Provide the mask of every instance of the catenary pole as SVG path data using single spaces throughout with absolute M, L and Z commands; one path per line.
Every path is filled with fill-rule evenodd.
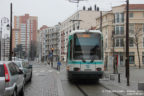
M 9 57 L 9 61 L 13 60 L 12 59 L 12 2 L 10 5 L 10 48 L 9 52 L 10 50 Z
M 130 78 L 129 73 L 129 0 L 125 1 L 127 2 L 126 7 L 126 65 L 125 63 L 126 69 L 126 74 L 127 82 L 127 86 L 131 85 L 129 83 L 129 76 Z

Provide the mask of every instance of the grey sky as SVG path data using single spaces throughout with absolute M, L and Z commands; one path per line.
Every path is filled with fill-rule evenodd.
M 39 28 L 43 25 L 51 26 L 55 25 L 59 22 L 60 22 L 64 21 L 67 17 L 71 16 L 73 13 L 77 11 L 77 5 L 75 3 L 71 3 L 67 1 L 69 0 L 0 0 L 0 19 L 5 16 L 9 18 L 10 2 L 14 3 L 13 4 L 13 15 L 18 15 L 16 16 L 23 15 L 26 13 L 28 13 L 32 16 L 38 16 L 38 28 Z M 121 3 L 125 3 L 124 0 L 88 0 L 86 1 L 80 2 L 79 7 L 80 5 L 79 9 L 82 9 L 82 6 L 85 5 L 87 7 L 91 6 L 93 7 L 95 3 L 96 4 L 100 6 L 101 10 L 108 10 L 112 7 L 110 6 L 119 5 Z M 130 0 L 130 3 L 143 3 L 144 5 L 144 0 Z

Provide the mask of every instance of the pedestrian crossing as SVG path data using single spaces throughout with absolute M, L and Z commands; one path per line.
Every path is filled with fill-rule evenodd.
M 33 75 L 39 76 L 40 75 L 52 73 L 55 72 L 53 73 L 59 74 L 65 71 L 67 69 L 64 68 L 59 71 L 55 69 L 57 68 L 52 68 L 52 67 L 48 65 L 44 65 L 42 66 L 34 66 L 33 71 Z

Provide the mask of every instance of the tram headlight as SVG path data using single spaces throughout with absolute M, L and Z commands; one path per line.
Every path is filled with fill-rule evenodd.
M 70 68 L 70 67 L 68 65 L 66 68 L 68 72 Z
M 96 71 L 102 71 L 102 68 L 98 67 L 97 69 L 96 67 Z
M 80 68 L 76 68 L 78 67 L 72 69 L 75 71 L 80 71 Z

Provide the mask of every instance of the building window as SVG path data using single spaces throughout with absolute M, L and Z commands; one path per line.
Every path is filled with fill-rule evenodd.
M 116 13 L 115 16 L 115 23 L 119 23 L 119 22 L 123 23 L 124 21 L 124 13 Z
M 119 47 L 119 39 L 116 39 L 115 43 L 115 47 Z
M 144 23 L 142 26 L 142 30 L 144 33 Z
M 105 46 L 107 49 L 107 38 L 106 40 Z
M 133 47 L 134 45 L 134 39 L 133 38 L 129 38 L 129 47 Z
M 116 26 L 115 29 L 115 34 L 119 34 L 119 26 Z
M 133 18 L 133 13 L 131 13 L 133 12 L 129 13 L 129 17 L 132 18 Z
M 115 47 L 123 47 L 124 45 L 124 43 L 123 38 L 118 38 L 116 39 L 115 40 Z
M 121 13 L 121 22 L 124 22 L 124 13 Z
M 144 52 L 142 52 L 142 62 L 144 65 Z
M 130 34 L 134 34 L 134 24 L 130 24 L 129 27 L 129 32 Z
M 134 64 L 135 63 L 135 59 L 134 52 L 129 52 L 129 64 Z
M 144 36 L 143 38 L 143 49 L 144 47 Z
M 120 38 L 120 47 L 123 47 L 124 46 L 124 42 L 122 38 Z
M 124 26 L 120 26 L 120 34 L 124 34 Z
M 124 34 L 124 26 L 115 26 L 115 33 L 116 35 L 120 35 Z
M 119 23 L 119 13 L 116 13 L 115 15 L 115 19 L 116 23 Z

